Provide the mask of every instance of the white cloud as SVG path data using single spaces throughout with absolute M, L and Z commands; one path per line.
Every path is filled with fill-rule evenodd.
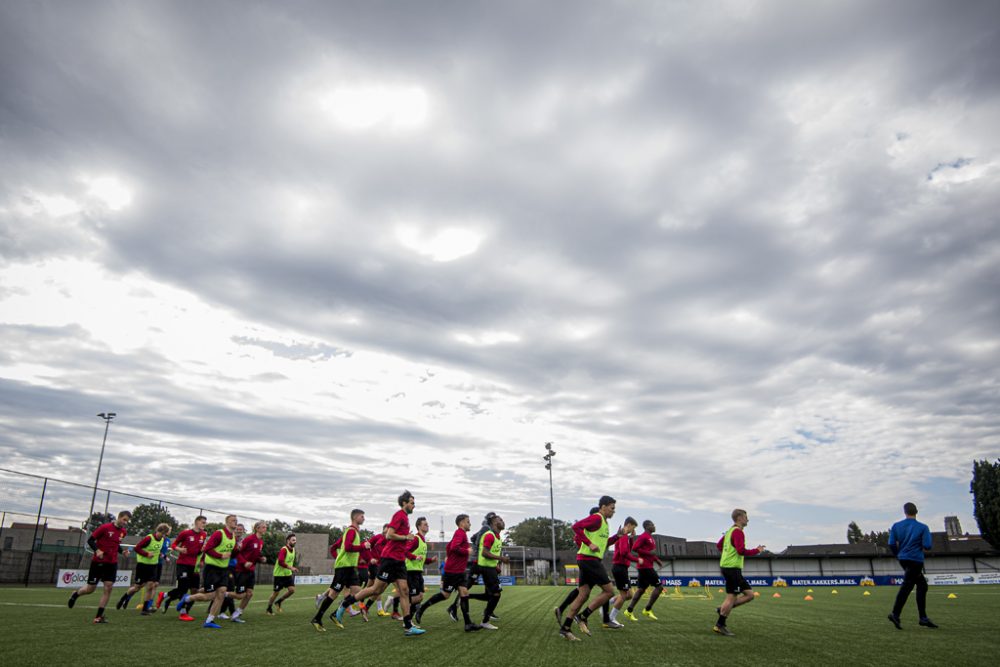
M 214 491 L 198 465 L 180 471 L 165 459 L 155 481 L 216 500 L 328 520 L 359 497 L 392 508 L 391 487 L 417 486 L 423 506 L 447 515 L 497 496 L 510 516 L 541 513 L 548 500 L 540 443 L 558 443 L 557 512 L 568 518 L 589 507 L 598 485 L 649 512 L 662 531 L 696 537 L 737 504 L 758 503 L 768 544 L 842 532 L 847 522 L 916 495 L 951 514 L 967 511 L 968 460 L 995 454 L 998 333 L 994 273 L 1000 253 L 996 146 L 1000 88 L 987 66 L 996 46 L 982 26 L 996 25 L 996 3 L 974 3 L 961 13 L 926 4 L 905 13 L 870 4 L 737 3 L 736 13 L 692 5 L 504 5 L 493 22 L 465 5 L 445 12 L 360 3 L 348 13 L 324 6 L 309 15 L 262 4 L 245 13 L 209 4 L 192 11 L 99 3 L 55 13 L 11 3 L 0 8 L 11 37 L 2 41 L 4 155 L 0 179 L 0 461 L 72 471 L 85 456 L 64 441 L 98 409 L 121 407 L 116 428 L 131 447 L 178 451 L 197 464 L 209 448 L 288 496 Z M 152 484 L 147 470 L 125 457 L 111 463 L 110 478 Z M 356 476 L 386 456 L 406 458 L 406 471 L 382 468 L 372 484 Z

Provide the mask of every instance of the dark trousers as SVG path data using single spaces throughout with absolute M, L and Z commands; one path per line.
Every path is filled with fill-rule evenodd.
M 900 564 L 904 570 L 904 579 L 897 594 L 893 610 L 893 614 L 898 617 L 901 613 L 913 588 L 916 587 L 916 599 L 920 618 L 926 617 L 926 600 L 928 588 L 928 584 L 923 572 L 924 563 L 918 561 L 900 560 Z

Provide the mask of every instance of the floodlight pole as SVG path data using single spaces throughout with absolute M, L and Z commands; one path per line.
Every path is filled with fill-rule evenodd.
M 558 581 L 555 532 L 554 502 L 552 461 L 556 453 L 552 448 L 552 442 L 545 442 L 547 453 L 543 458 L 546 462 L 546 468 L 549 472 L 550 492 L 551 541 L 552 553 L 552 577 L 553 585 L 557 585 Z
M 96 416 L 106 421 L 106 426 L 102 443 L 97 470 L 90 508 L 86 522 L 86 528 L 88 532 L 91 532 L 90 524 L 93 513 L 97 490 L 103 461 L 103 457 L 110 423 L 116 416 L 115 412 L 102 413 Z

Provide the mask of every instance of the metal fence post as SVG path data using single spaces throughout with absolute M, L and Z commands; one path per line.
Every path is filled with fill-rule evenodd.
M 35 540 L 37 539 L 38 527 L 41 517 L 46 490 L 47 486 L 48 478 L 44 478 L 43 487 L 40 500 L 33 538 L 32 540 L 25 571 L 24 580 L 25 588 L 29 585 L 30 572 L 35 550 Z

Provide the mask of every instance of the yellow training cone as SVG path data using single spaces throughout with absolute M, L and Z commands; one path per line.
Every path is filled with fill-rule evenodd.
M 782 597 L 781 594 L 776 592 L 777 593 L 774 593 L 772 597 L 775 598 L 780 598 Z
M 947 599 L 957 599 L 958 596 L 956 594 L 952 593 L 950 593 L 947 597 Z
M 869 596 L 872 594 L 868 591 L 865 591 L 863 594 L 863 596 Z
M 811 588 L 807 590 L 808 595 L 813 593 L 813 590 Z
M 839 592 L 835 589 L 834 588 L 831 592 L 832 595 L 837 595 L 838 593 Z
M 754 597 L 760 597 L 760 593 L 756 591 L 754 593 Z
M 812 601 L 814 598 L 810 595 L 806 595 L 804 598 L 804 600 L 808 601 Z
M 724 591 L 721 587 L 719 590 L 718 588 L 718 593 L 724 593 Z

